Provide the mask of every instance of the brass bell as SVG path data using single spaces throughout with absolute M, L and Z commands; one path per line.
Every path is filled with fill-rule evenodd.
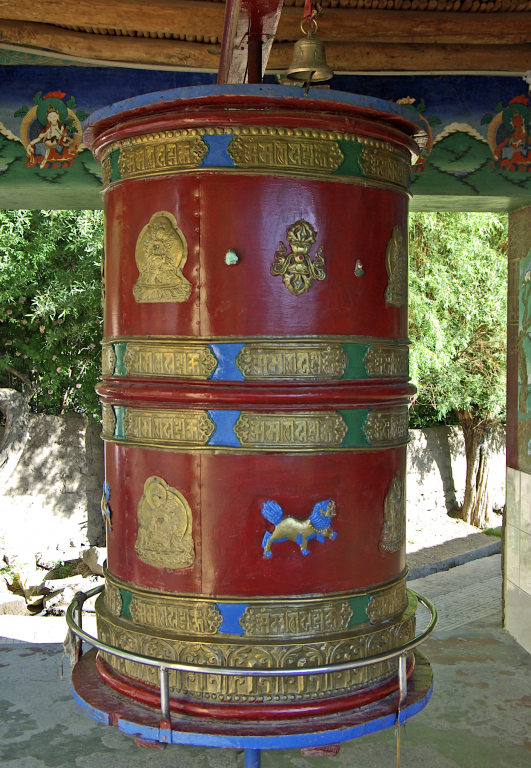
M 317 22 L 313 18 L 306 32 L 304 26 L 306 19 L 301 22 L 301 29 L 306 35 L 306 37 L 296 42 L 294 46 L 293 58 L 292 63 L 286 74 L 286 78 L 292 80 L 306 83 L 308 88 L 312 81 L 318 82 L 328 80 L 333 77 L 334 73 L 328 66 L 326 61 L 323 42 L 313 37 L 318 28 Z

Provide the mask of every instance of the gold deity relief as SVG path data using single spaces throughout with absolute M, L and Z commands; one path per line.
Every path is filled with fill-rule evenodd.
M 406 537 L 406 496 L 405 483 L 400 471 L 395 474 L 384 502 L 384 523 L 379 546 L 381 551 L 387 553 L 392 553 L 397 551 L 405 545 Z
M 388 244 L 386 252 L 386 264 L 389 280 L 385 292 L 385 301 L 387 306 L 400 308 L 407 306 L 408 291 L 408 257 L 407 240 L 404 236 L 402 229 L 398 226 L 395 226 Z
M 319 247 L 313 261 L 309 253 L 312 246 L 316 241 L 317 233 L 312 225 L 302 218 L 286 230 L 288 240 L 291 247 L 290 254 L 283 242 L 279 241 L 279 249 L 274 256 L 274 262 L 269 270 L 273 276 L 281 276 L 286 287 L 293 295 L 298 296 L 309 291 L 314 281 L 321 281 L 325 279 L 323 248 Z
M 192 514 L 189 504 L 181 493 L 170 486 L 160 477 L 152 476 L 145 481 L 143 494 L 140 500 L 137 511 L 138 523 L 138 532 L 134 550 L 142 562 L 157 568 L 178 569 L 189 567 L 194 562 L 195 556 L 192 534 Z
M 138 238 L 135 253 L 136 262 L 139 272 L 139 277 L 133 288 L 133 294 L 137 303 L 184 302 L 189 298 L 192 284 L 183 276 L 183 269 L 187 260 L 188 250 L 187 242 L 182 231 L 177 225 L 175 217 L 170 213 L 163 211 L 154 214 L 147 225 L 143 228 Z

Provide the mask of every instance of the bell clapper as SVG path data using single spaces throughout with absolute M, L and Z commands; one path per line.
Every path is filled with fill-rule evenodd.
M 310 75 L 305 85 L 305 90 L 304 95 L 307 96 L 309 92 L 309 89 L 311 85 L 311 81 L 313 76 L 315 73 L 313 70 L 311 73 L 310 71 Z

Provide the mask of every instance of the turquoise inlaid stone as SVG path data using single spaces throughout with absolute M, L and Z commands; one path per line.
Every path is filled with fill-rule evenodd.
M 370 347 L 370 344 L 350 343 L 343 343 L 343 349 L 348 359 L 348 364 L 342 378 L 347 380 L 362 379 L 368 379 L 369 375 L 363 361 Z
M 114 411 L 116 419 L 115 429 L 114 433 L 114 437 L 121 439 L 127 440 L 124 427 L 124 420 L 126 409 L 124 406 L 114 405 L 112 407 Z
M 116 359 L 114 371 L 114 375 L 121 376 L 127 376 L 127 370 L 124 363 L 124 357 L 127 347 L 127 342 L 117 342 L 112 345 L 115 353 Z
M 110 183 L 121 180 L 121 175 L 120 170 L 118 164 L 118 162 L 120 151 L 116 150 L 110 153 L 111 168 Z
M 365 175 L 359 163 L 359 159 L 363 150 L 363 146 L 360 142 L 342 139 L 342 140 L 337 141 L 344 156 L 344 160 L 343 161 L 337 170 L 332 172 L 332 175 L 355 176 L 357 177 Z
M 338 411 L 347 424 L 348 430 L 341 445 L 342 448 L 351 448 L 368 446 L 369 442 L 363 428 L 366 424 L 369 413 L 369 409 L 353 409 L 349 410 L 340 410 Z
M 368 622 L 367 610 L 372 594 L 349 598 L 348 601 L 353 613 L 348 625 L 349 628 L 355 625 L 359 625 Z
M 122 588 L 118 588 L 122 599 L 122 607 L 120 615 L 128 619 L 132 619 L 130 611 L 130 607 L 132 599 L 132 593 Z

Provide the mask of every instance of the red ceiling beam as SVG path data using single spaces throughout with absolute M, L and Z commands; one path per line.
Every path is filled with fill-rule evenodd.
M 245 82 L 254 83 L 261 82 L 269 57 L 282 10 L 283 0 L 227 0 L 225 12 L 220 64 L 218 72 L 218 84 L 241 83 Z

